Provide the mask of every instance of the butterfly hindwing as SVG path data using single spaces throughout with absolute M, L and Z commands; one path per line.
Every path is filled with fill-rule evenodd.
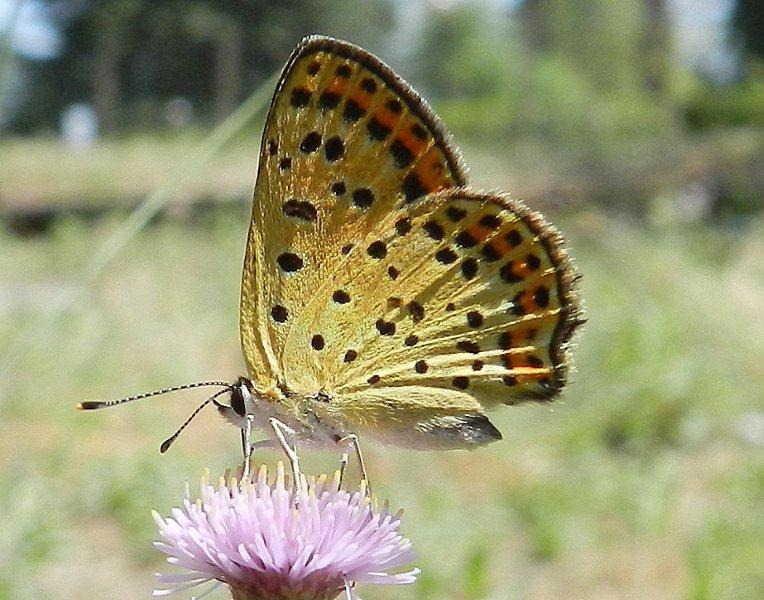
M 342 423 L 343 428 L 402 445 L 433 448 L 462 447 L 482 444 L 501 437 L 483 413 L 490 406 L 551 399 L 564 387 L 569 363 L 567 343 L 580 318 L 577 297 L 573 287 L 575 276 L 557 231 L 521 203 L 501 194 L 485 194 L 465 189 L 450 189 L 391 211 L 352 251 L 347 260 L 348 269 L 335 271 L 327 286 L 314 296 L 308 312 L 311 330 L 323 334 L 327 344 L 314 354 L 320 364 L 322 387 L 333 400 L 317 408 L 323 420 Z M 379 243 L 385 246 L 384 256 L 368 252 Z M 343 302 L 333 301 L 331 289 L 343 291 Z M 299 352 L 300 342 L 296 336 L 288 352 Z M 404 219 L 406 228 L 397 226 Z
M 312 332 L 308 305 L 338 272 L 348 272 L 353 242 L 363 240 L 394 207 L 411 203 L 429 193 L 466 184 L 466 169 L 442 124 L 413 89 L 373 56 L 354 46 L 325 37 L 310 37 L 298 46 L 284 70 L 272 102 L 264 132 L 242 283 L 241 330 L 243 351 L 250 375 L 260 391 L 274 387 L 279 379 L 302 393 L 315 392 L 323 383 L 324 361 L 312 352 L 332 335 Z
M 333 366 L 327 385 L 339 395 L 368 388 L 416 385 L 467 392 L 484 406 L 553 397 L 564 385 L 567 365 L 567 341 L 578 317 L 577 299 L 571 288 L 574 276 L 558 233 L 533 212 L 506 196 L 457 189 L 441 192 L 389 215 L 367 238 L 355 254 L 351 277 L 343 283 L 352 301 L 332 311 L 327 302 L 315 329 L 331 328 L 333 320 L 353 323 L 353 329 L 344 332 L 337 348 L 324 348 L 326 357 L 355 349 L 357 356 L 351 363 Z M 370 257 L 368 249 L 379 240 L 387 247 L 384 258 Z M 403 217 L 412 225 L 404 235 L 394 225 Z M 389 267 L 396 268 L 396 278 L 390 277 Z M 335 285 L 343 285 L 341 273 Z

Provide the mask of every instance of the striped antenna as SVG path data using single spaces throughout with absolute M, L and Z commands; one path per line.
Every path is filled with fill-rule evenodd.
M 227 388 L 224 392 L 232 387 L 229 383 L 218 381 L 208 381 L 182 385 L 129 397 L 114 400 L 102 401 L 83 401 L 77 405 L 77 410 L 94 410 L 109 407 L 150 397 L 187 389 L 202 387 L 218 386 Z
M 214 403 L 219 406 L 215 399 L 219 396 L 230 391 L 226 389 L 217 392 L 207 399 L 200 405 L 194 411 L 183 424 L 179 427 L 175 433 L 161 444 L 160 449 L 160 453 L 165 453 L 179 436 L 180 434 L 190 423 L 203 408 L 210 403 Z

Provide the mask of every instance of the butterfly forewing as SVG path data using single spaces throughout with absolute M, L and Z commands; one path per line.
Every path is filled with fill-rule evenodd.
M 281 78 L 266 122 L 243 276 L 241 315 L 242 346 L 251 378 L 263 388 L 273 386 L 281 378 L 300 391 L 315 390 L 322 385 L 325 359 L 309 351 L 333 334 L 311 331 L 321 305 L 311 300 L 323 297 L 329 282 L 342 272 L 349 275 L 352 250 L 396 206 L 411 203 L 429 193 L 466 183 L 466 169 L 436 117 L 410 87 L 374 57 L 353 46 L 326 38 L 309 38 L 296 49 Z M 297 353 L 288 351 L 287 337 L 300 348 Z

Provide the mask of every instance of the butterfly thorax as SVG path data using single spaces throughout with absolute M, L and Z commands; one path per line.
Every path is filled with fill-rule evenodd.
M 333 399 L 332 395 L 322 390 L 314 393 L 299 393 L 282 384 L 263 390 L 258 390 L 256 385 L 249 382 L 250 401 L 245 402 L 245 413 L 253 416 L 255 425 L 265 431 L 270 431 L 269 419 L 276 418 L 294 431 L 296 437 L 301 443 L 322 446 L 332 446 L 351 432 L 333 415 L 331 409 L 327 410 Z M 240 417 L 236 424 L 243 428 L 244 418 Z

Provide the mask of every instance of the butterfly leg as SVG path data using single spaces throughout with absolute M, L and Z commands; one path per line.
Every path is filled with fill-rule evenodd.
M 340 488 L 344 479 L 344 475 L 348 465 L 349 461 L 349 453 L 346 451 L 341 454 L 340 460 L 340 465 L 339 469 L 340 475 L 339 482 Z
M 243 459 L 242 475 L 241 482 L 245 481 L 249 479 L 251 472 L 251 457 L 254 451 L 263 448 L 273 448 L 276 444 L 274 440 L 269 438 L 258 440 L 251 443 L 251 435 L 253 419 L 251 415 L 247 417 L 247 424 L 241 431 Z
M 350 434 L 338 440 L 338 444 L 347 443 L 349 442 L 353 447 L 359 464 L 363 481 L 365 481 L 368 495 L 372 494 L 371 486 L 369 481 L 358 438 L 356 434 Z M 348 453 L 344 452 L 340 460 L 340 486 L 348 463 Z
M 301 484 L 301 474 L 299 466 L 299 458 L 295 447 L 289 445 L 285 437 L 284 433 L 295 434 L 295 432 L 285 424 L 276 418 L 270 417 L 269 422 L 273 430 L 278 442 L 282 449 L 289 459 L 291 464 L 294 481 L 295 499 L 295 505 L 299 507 Z
M 251 414 L 246 416 L 245 426 L 241 431 L 241 436 L 244 464 L 242 481 L 248 481 L 250 476 L 250 466 L 252 451 L 253 449 L 251 441 L 252 425 L 254 418 Z

